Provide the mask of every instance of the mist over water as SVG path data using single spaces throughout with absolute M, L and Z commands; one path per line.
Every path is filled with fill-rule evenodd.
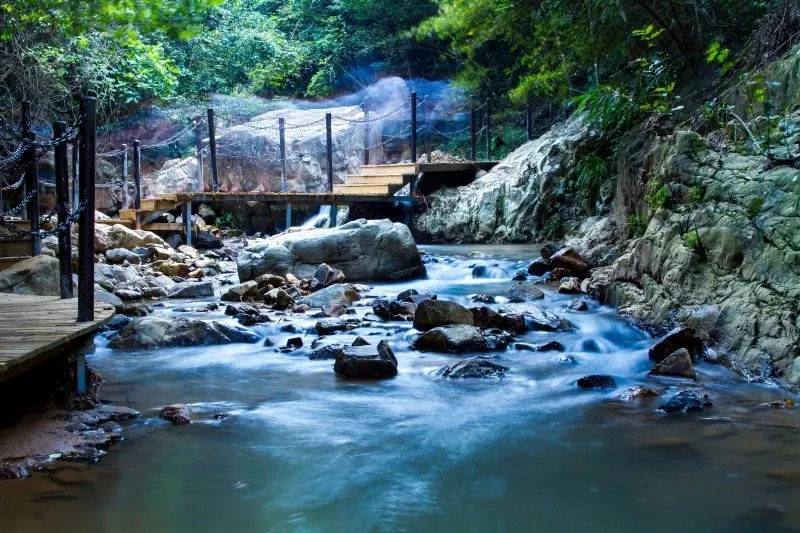
M 414 332 L 410 323 L 390 322 L 322 338 L 321 343 L 351 343 L 357 333 L 371 342 L 388 339 L 400 363 L 397 378 L 376 382 L 347 381 L 334 375 L 331 361 L 309 361 L 315 319 L 277 320 L 254 329 L 280 347 L 289 337 L 302 336 L 304 347 L 287 355 L 259 344 L 143 351 L 109 351 L 101 340 L 91 362 L 107 379 L 102 397 L 139 409 L 145 414 L 100 464 L 88 468 L 88 481 L 70 485 L 42 485 L 41 492 L 27 500 L 11 500 L 0 483 L 0 522 L 11 520 L 10 531 L 48 531 L 65 521 L 81 531 L 470 531 L 785 531 L 800 527 L 799 486 L 769 478 L 765 472 L 798 465 L 800 426 L 796 412 L 764 409 L 759 404 L 787 394 L 778 388 L 747 383 L 724 368 L 699 363 L 697 384 L 679 380 L 647 380 L 647 351 L 653 340 L 609 309 L 593 303 L 585 314 L 566 310 L 571 298 L 547 288 L 542 307 L 573 322 L 574 331 L 557 333 L 530 332 L 517 339 L 531 344 L 558 339 L 567 351 L 536 353 L 510 349 L 492 360 L 509 368 L 505 380 L 448 380 L 435 376 L 435 370 L 466 357 L 410 351 L 407 344 Z M 429 279 L 373 286 L 370 296 L 394 295 L 410 287 L 471 306 L 472 294 L 494 295 L 501 306 L 513 273 L 538 253 L 535 246 L 430 246 Z M 683 387 L 702 389 L 713 397 L 714 409 L 692 416 L 666 417 L 655 408 Z M 176 401 L 193 405 L 195 423 L 176 428 L 154 417 L 159 407 Z M 593 373 L 612 374 L 619 385 L 616 390 L 584 391 L 574 386 L 577 378 Z M 660 398 L 626 404 L 615 399 L 627 386 L 641 383 L 663 393 Z M 222 313 L 178 313 L 179 308 L 199 305 L 195 302 L 170 302 L 157 313 L 234 322 Z M 371 311 L 371 298 L 356 305 L 358 317 Z M 47 506 L 34 503 L 48 494 Z M 474 249 L 485 255 L 468 257 Z

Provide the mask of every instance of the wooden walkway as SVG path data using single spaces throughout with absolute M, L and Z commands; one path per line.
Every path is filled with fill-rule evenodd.
M 115 310 L 111 305 L 95 301 L 95 320 L 91 322 L 77 322 L 78 310 L 78 298 L 62 299 L 56 297 L 0 293 L 0 383 L 52 357 L 74 349 L 85 341 L 87 337 L 112 318 Z

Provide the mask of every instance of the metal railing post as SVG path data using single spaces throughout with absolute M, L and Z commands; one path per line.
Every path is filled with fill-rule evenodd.
M 287 186 L 287 169 L 286 152 L 285 129 L 285 119 L 281 117 L 278 119 L 279 133 L 279 145 L 281 165 L 281 192 L 286 192 Z
M 212 177 L 212 192 L 219 192 L 219 186 L 217 162 L 217 149 L 215 131 L 215 120 L 213 108 L 208 108 L 207 112 L 209 135 L 209 141 L 210 161 Z
M 54 153 L 54 166 L 56 193 L 56 206 L 59 224 L 63 223 L 68 220 L 70 214 L 69 175 L 69 168 L 67 156 L 67 143 L 63 142 L 55 146 Z M 71 236 L 71 225 L 68 221 L 62 231 L 58 233 L 59 286 L 61 299 L 73 298 L 72 265 Z M 53 134 L 55 139 L 65 135 L 67 124 L 59 121 L 53 123 Z
M 89 97 L 81 100 L 81 115 L 83 119 L 80 126 L 80 154 L 79 177 L 80 203 L 83 207 L 79 219 L 79 256 L 78 269 L 79 279 L 78 302 L 78 322 L 94 320 L 94 260 L 95 184 L 96 162 L 95 158 L 96 128 L 96 99 Z

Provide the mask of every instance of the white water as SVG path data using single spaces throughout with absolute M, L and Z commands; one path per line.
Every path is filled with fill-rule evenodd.
M 331 206 L 329 205 L 320 206 L 318 213 L 302 223 L 300 227 L 304 229 L 313 229 L 317 227 L 317 224 L 324 220 L 330 220 Z

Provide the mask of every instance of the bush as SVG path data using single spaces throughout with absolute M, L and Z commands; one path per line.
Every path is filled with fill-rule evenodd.
M 641 214 L 634 214 L 629 216 L 628 221 L 628 230 L 629 238 L 639 237 L 643 236 L 648 226 L 649 220 L 645 215 Z
M 658 181 L 653 181 L 650 185 L 649 189 L 645 196 L 645 198 L 649 205 L 652 212 L 655 212 L 666 204 L 671 195 L 669 188 Z
M 757 217 L 761 210 L 764 204 L 764 197 L 756 197 L 751 200 L 748 206 L 747 211 L 749 217 L 752 221 Z

